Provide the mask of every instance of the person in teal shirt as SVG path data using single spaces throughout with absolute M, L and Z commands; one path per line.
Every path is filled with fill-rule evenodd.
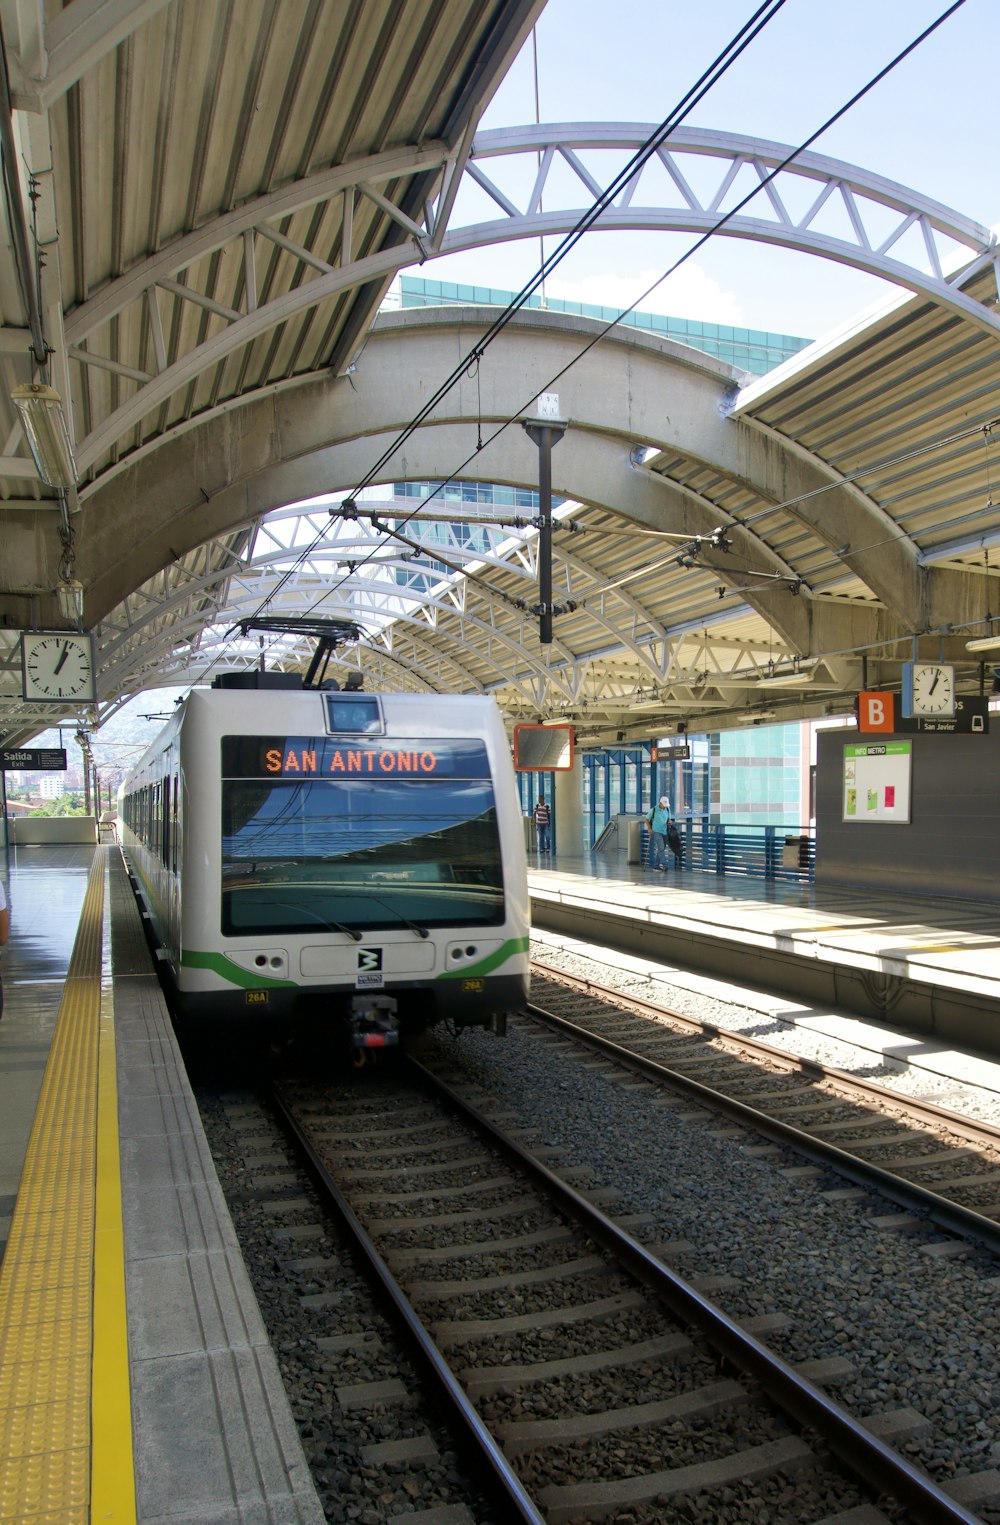
M 649 858 L 649 866 L 651 870 L 667 872 L 667 830 L 670 819 L 670 804 L 668 796 L 661 796 L 656 804 L 647 813 L 645 818 L 650 831 L 651 840 Z

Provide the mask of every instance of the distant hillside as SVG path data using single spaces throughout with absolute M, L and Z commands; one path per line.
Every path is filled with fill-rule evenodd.
M 174 708 L 175 702 L 187 690 L 156 690 L 132 700 L 118 712 L 99 730 L 91 734 L 91 745 L 98 771 L 103 778 L 110 778 L 112 774 L 126 771 L 142 754 L 155 738 Z M 77 726 L 64 725 L 47 731 L 32 740 L 31 747 L 65 747 L 71 765 L 79 759 L 79 751 L 75 739 Z

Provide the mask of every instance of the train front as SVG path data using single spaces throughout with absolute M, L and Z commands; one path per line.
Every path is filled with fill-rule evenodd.
M 238 983 L 230 1001 L 255 1015 L 336 1024 L 356 1046 L 388 1046 L 437 1022 L 502 1029 L 506 1013 L 522 1005 L 527 992 L 527 893 L 523 846 L 504 733 L 493 702 L 466 698 L 305 692 L 293 695 L 219 695 L 229 713 L 221 726 L 221 859 L 219 867 L 222 973 Z

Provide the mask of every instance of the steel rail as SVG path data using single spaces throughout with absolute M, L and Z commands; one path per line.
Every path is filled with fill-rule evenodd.
M 906 1209 L 923 1212 L 940 1227 L 963 1238 L 975 1240 L 995 1255 L 1000 1255 L 1000 1223 L 837 1147 L 655 1061 L 633 1052 L 531 1002 L 527 1009 L 529 1015 L 569 1035 L 583 1044 L 648 1077 L 685 1092 L 700 1103 L 801 1154 L 810 1160 L 886 1197 Z
M 855 1476 L 906 1505 L 919 1525 L 981 1525 L 977 1517 L 949 1496 L 926 1475 L 881 1440 L 833 1400 L 747 1332 L 584 1197 L 498 1128 L 482 1113 L 412 1057 L 407 1064 L 422 1081 L 504 1155 L 518 1163 L 564 1211 L 582 1225 L 590 1236 L 607 1248 L 644 1285 L 655 1293 L 677 1317 L 695 1326 L 715 1349 L 756 1381 L 782 1409 L 796 1427 L 812 1429 Z
M 675 1011 L 672 1008 L 533 961 L 532 973 L 626 1009 L 659 1018 L 664 1017 L 688 1030 L 722 1040 L 731 1046 L 756 1057 L 760 1057 L 786 1070 L 829 1082 L 833 1089 L 842 1090 L 854 1099 L 860 1093 L 869 1099 L 885 1103 L 919 1120 L 944 1126 L 971 1142 L 990 1145 L 1000 1150 L 1000 1126 L 963 1117 L 933 1103 L 887 1090 L 877 1082 L 777 1048 L 763 1041 Z
M 544 1517 L 540 1514 L 501 1450 L 469 1401 L 456 1377 L 335 1180 L 316 1151 L 308 1134 L 300 1125 L 282 1087 L 274 1086 L 271 1098 L 277 1112 L 295 1140 L 393 1307 L 406 1332 L 477 1455 L 501 1491 L 508 1518 L 532 1525 L 545 1525 Z

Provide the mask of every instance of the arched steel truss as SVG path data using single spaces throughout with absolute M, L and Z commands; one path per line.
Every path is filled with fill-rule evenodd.
M 490 584 L 495 575 L 530 598 L 536 582 L 537 529 L 506 531 L 494 551 L 472 550 L 456 536 L 426 544 L 418 556 L 362 523 L 340 524 L 335 535 L 313 543 L 330 526 L 327 509 L 299 505 L 274 513 L 224 541 L 210 542 L 148 582 L 97 628 L 101 656 L 102 720 L 128 698 L 153 686 L 185 685 L 206 677 L 215 666 L 252 667 L 259 659 L 258 637 L 234 635 L 234 628 L 266 604 L 269 615 L 306 610 L 350 617 L 367 629 L 363 663 L 370 678 L 406 688 L 496 692 L 508 710 L 519 708 L 518 691 L 538 713 L 618 714 L 644 694 L 696 711 L 719 705 L 718 687 L 747 686 L 764 654 L 763 638 L 734 640 L 716 651 L 704 627 L 667 638 L 655 617 L 625 589 L 604 590 L 601 572 L 583 557 L 560 549 L 560 564 L 601 592 L 591 615 L 609 631 L 608 651 L 599 658 L 579 659 L 556 642 L 547 657 L 537 651 L 529 615 L 503 629 L 497 615 L 510 613 L 511 595 Z M 268 665 L 300 669 L 310 653 L 300 639 L 269 635 L 265 648 Z M 335 654 L 333 672 L 361 664 L 358 650 L 350 644 Z M 381 519 L 400 516 L 399 500 L 369 504 Z M 475 653 L 484 678 L 462 660 L 462 652 Z M 483 525 L 483 519 L 462 520 L 457 511 L 451 523 Z M 770 655 L 791 656 L 769 639 Z M 441 570 L 441 557 L 456 571 Z
M 81 471 L 100 473 L 110 458 L 139 444 L 138 429 L 183 388 L 278 326 L 339 292 L 436 257 L 513 239 L 559 235 L 574 227 L 599 192 L 609 158 L 617 165 L 643 144 L 651 129 L 635 124 L 567 124 L 481 132 L 464 164 L 439 143 L 395 150 L 307 177 L 213 220 L 132 268 L 66 317 L 65 340 L 72 364 L 84 378 L 92 370 L 114 373 L 129 396 L 95 422 L 76 449 Z M 792 152 L 788 146 L 728 133 L 683 128 L 669 138 L 596 221 L 595 229 L 703 233 L 716 229 L 722 215 L 755 183 L 762 187 L 752 216 L 746 208 L 717 230 L 720 234 L 775 244 L 848 264 L 962 315 L 992 335 L 1000 334 L 1000 313 L 960 289 L 970 275 L 998 261 L 991 230 L 894 182 L 825 156 L 804 152 L 767 185 L 761 183 Z M 350 229 L 359 199 L 371 200 L 400 226 L 401 242 L 366 258 L 355 258 Z M 311 249 L 290 241 L 281 228 L 297 211 L 336 202 L 340 207 L 338 249 Z M 419 222 L 394 204 L 389 191 L 417 171 L 435 174 L 439 192 Z M 211 256 L 224 252 L 242 269 L 239 304 L 220 302 L 204 285 Z M 167 338 L 180 328 L 166 319 L 179 305 L 192 304 L 207 317 L 204 341 L 182 351 Z M 280 251 L 298 265 L 293 287 L 270 301 L 262 298 L 267 251 Z M 520 192 L 506 188 L 525 165 Z

